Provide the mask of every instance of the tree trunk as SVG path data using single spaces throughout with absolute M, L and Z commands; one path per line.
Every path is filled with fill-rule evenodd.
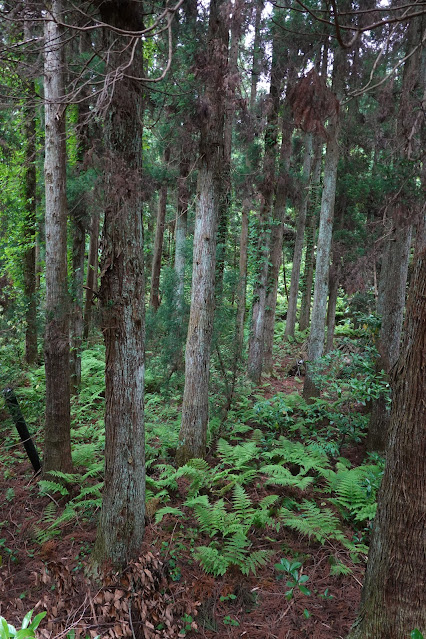
M 168 185 L 165 179 L 160 190 L 154 245 L 151 280 L 150 299 L 150 306 L 155 312 L 160 304 L 160 292 L 159 288 L 160 282 L 161 265 L 163 248 L 163 242 L 166 212 Z M 164 152 L 164 163 L 166 168 L 170 160 L 170 149 L 168 146 Z
M 260 215 L 260 225 L 257 255 L 257 270 L 253 293 L 252 313 L 250 331 L 247 368 L 248 376 L 254 383 L 259 384 L 261 376 L 263 363 L 264 345 L 264 335 L 269 256 L 270 236 L 271 232 L 270 217 L 276 177 L 276 157 L 278 126 L 278 115 L 280 100 L 281 72 L 278 54 L 278 28 L 274 35 L 272 50 L 271 79 L 269 98 L 269 108 L 265 136 L 265 147 L 263 169 L 263 183 L 260 189 L 262 200 Z
M 65 108 L 61 103 L 64 95 L 63 74 L 63 54 L 62 31 L 56 22 L 56 18 L 62 19 L 62 0 L 53 0 L 49 8 L 52 18 L 45 21 L 45 58 L 44 67 L 45 121 L 45 194 L 46 204 L 45 225 L 46 247 L 46 321 L 45 336 L 46 406 L 44 454 L 44 473 L 52 470 L 68 472 L 72 469 L 70 436 L 69 309 L 67 285 L 67 213 L 66 190 Z
M 319 390 L 314 380 L 313 363 L 322 356 L 324 349 L 325 327 L 329 274 L 331 247 L 336 189 L 337 171 L 339 156 L 339 115 L 338 113 L 331 118 L 328 134 L 328 139 L 324 170 L 324 182 L 322 195 L 320 220 L 317 249 L 315 283 L 310 336 L 308 344 L 308 362 L 303 393 L 305 398 L 318 396 Z M 342 90 L 344 66 L 344 52 L 338 49 L 335 54 L 333 88 L 340 100 L 342 96 Z
M 78 207 L 73 216 L 72 223 L 73 242 L 72 253 L 72 308 L 70 326 L 70 339 L 71 343 L 70 364 L 70 388 L 73 395 L 77 395 L 81 381 L 81 353 L 84 327 L 83 316 L 83 293 L 84 271 L 85 245 L 85 220 L 86 212 L 83 205 Z
M 90 237 L 89 252 L 87 266 L 86 291 L 84 314 L 84 329 L 83 338 L 87 340 L 91 328 L 92 320 L 92 313 L 94 302 L 94 298 L 97 291 L 98 269 L 99 230 L 100 222 L 100 217 L 99 210 L 95 209 L 92 215 L 90 227 Z
M 177 280 L 176 291 L 177 306 L 181 313 L 183 313 L 186 251 L 187 217 L 188 213 L 189 195 L 189 191 L 187 183 L 190 168 L 189 159 L 185 154 L 182 148 L 182 155 L 180 163 L 180 172 L 178 182 L 178 196 L 177 211 L 175 233 L 175 262 L 174 266 Z
M 37 231 L 36 214 L 36 127 L 34 107 L 30 105 L 30 101 L 34 100 L 35 92 L 34 86 L 32 84 L 27 96 L 28 101 L 24 113 L 24 132 L 26 141 L 25 160 L 25 202 L 26 208 L 23 231 L 25 240 L 24 267 L 24 291 L 26 306 L 25 356 L 25 360 L 30 365 L 36 363 L 38 355 L 37 338 L 37 309 L 36 286 L 36 235 Z M 26 39 L 31 35 L 25 32 Z
M 335 326 L 336 307 L 337 303 L 338 292 L 340 275 L 339 271 L 340 271 L 339 267 L 333 264 L 330 270 L 329 281 L 329 291 L 327 313 L 327 333 L 325 353 L 329 353 L 333 349 L 333 345 Z
M 240 360 L 243 348 L 244 338 L 244 327 L 246 307 L 247 268 L 248 256 L 248 216 L 250 209 L 250 202 L 246 199 L 242 204 L 241 227 L 240 244 L 239 267 L 239 279 L 237 293 L 236 339 L 236 361 Z
M 253 55 L 251 77 L 251 84 L 249 108 L 250 113 L 253 114 L 256 99 L 257 89 L 257 85 L 260 74 L 260 60 L 261 52 L 260 48 L 261 42 L 261 33 L 260 29 L 262 12 L 264 7 L 264 0 L 256 0 L 254 33 L 253 48 Z
M 288 305 L 285 332 L 285 337 L 289 336 L 294 337 L 296 320 L 297 302 L 299 287 L 300 272 L 305 232 L 306 219 L 309 202 L 311 176 L 312 172 L 313 146 L 313 134 L 308 132 L 305 136 L 305 153 L 304 157 L 302 185 L 303 189 L 296 226 L 296 237 L 295 244 Z
M 94 561 L 99 565 L 106 560 L 119 567 L 125 566 L 129 560 L 138 556 L 144 535 L 145 489 L 144 400 L 144 284 L 142 205 L 141 199 L 142 141 L 142 109 L 141 86 L 131 78 L 125 76 L 117 80 L 108 99 L 107 117 L 104 125 L 105 145 L 108 151 L 106 171 L 105 197 L 106 203 L 104 227 L 100 294 L 103 330 L 106 348 L 105 477 L 102 507 L 94 552 Z M 101 20 L 119 30 L 133 31 L 139 29 L 143 18 L 142 3 L 128 2 L 124 13 L 120 2 L 116 0 L 100 6 Z M 118 68 L 128 61 L 128 45 L 116 43 L 117 33 L 106 30 L 105 37 L 110 47 L 109 64 L 105 72 L 115 75 Z M 142 50 L 138 47 L 127 73 L 131 76 L 138 76 L 142 63 Z
M 398 359 L 406 295 L 408 267 L 410 255 L 412 230 L 410 225 L 400 228 L 398 221 L 393 221 L 393 228 L 386 245 L 383 260 L 379 288 L 379 311 L 382 317 L 378 348 L 380 357 L 378 364 L 388 374 Z M 421 49 L 407 59 L 404 66 L 401 95 L 398 113 L 395 146 L 395 158 L 407 162 L 410 158 L 410 147 L 412 137 L 419 125 L 415 107 L 417 100 L 415 95 L 421 70 Z M 369 450 L 381 451 L 385 449 L 389 430 L 390 414 L 386 408 L 384 398 L 380 396 L 373 404 L 367 443 Z M 407 53 L 413 51 L 420 43 L 423 36 L 421 20 L 414 19 L 409 23 L 406 44 Z
M 268 276 L 268 285 L 266 299 L 264 339 L 264 353 L 263 366 L 266 373 L 272 373 L 273 367 L 273 347 L 279 273 L 283 254 L 283 244 L 284 222 L 288 190 L 290 161 L 291 157 L 291 137 L 293 130 L 293 123 L 290 114 L 285 112 L 283 117 L 280 171 L 277 184 L 273 215 L 273 223 L 270 241 L 270 253 L 269 260 L 270 266 Z
M 424 471 L 424 461 L 426 457 L 425 418 L 424 399 L 426 395 L 426 334 L 424 328 L 426 321 L 426 253 L 423 249 L 417 260 L 408 302 L 404 343 L 398 363 L 393 373 L 394 391 L 386 468 L 378 498 L 378 506 L 370 548 L 358 619 L 349 635 L 349 639 L 406 639 L 415 628 L 424 633 L 426 629 L 426 593 L 424 585 L 426 475 Z
M 313 280 L 315 257 L 315 239 L 318 215 L 320 207 L 320 186 L 322 162 L 322 144 L 318 138 L 316 141 L 313 162 L 311 188 L 311 197 L 308 205 L 306 231 L 306 244 L 304 272 L 302 278 L 301 287 L 302 295 L 299 319 L 299 330 L 303 331 L 308 328 L 310 320 L 311 303 Z
M 225 86 L 227 70 L 228 31 L 226 18 L 223 14 L 225 5 L 224 0 L 211 0 L 207 54 L 210 71 L 206 79 L 206 88 L 204 100 L 208 105 L 208 112 L 202 125 L 200 141 L 200 165 L 198 181 L 198 199 L 195 224 L 191 305 L 185 357 L 185 383 L 182 410 L 182 421 L 176 458 L 179 465 L 184 464 L 190 458 L 203 457 L 205 453 L 208 421 L 208 390 L 210 353 L 214 315 L 215 273 L 219 201 L 221 190 L 220 179 L 224 153 L 224 135 Z

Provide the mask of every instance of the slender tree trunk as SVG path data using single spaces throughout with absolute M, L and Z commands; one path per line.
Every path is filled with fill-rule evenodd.
M 109 98 L 107 116 L 104 126 L 107 157 L 105 195 L 106 205 L 103 232 L 103 247 L 100 296 L 102 308 L 102 322 L 106 349 L 105 478 L 102 507 L 94 552 L 94 561 L 99 565 L 106 560 L 119 567 L 125 566 L 130 559 L 138 556 L 144 534 L 145 490 L 144 401 L 144 279 L 141 186 L 142 156 L 142 109 L 141 86 L 127 76 L 122 76 L 116 83 Z M 117 1 L 102 4 L 100 8 L 101 20 L 119 30 L 132 31 L 139 29 L 143 19 L 142 3 L 128 2 L 124 13 L 121 2 Z M 106 72 L 115 76 L 117 68 L 128 61 L 127 46 L 116 42 L 117 34 L 106 29 L 105 37 L 110 47 L 109 65 Z M 137 46 L 132 64 L 127 70 L 129 76 L 138 76 L 142 63 L 142 50 Z
M 219 201 L 221 190 L 220 179 L 224 153 L 224 126 L 225 96 L 224 85 L 227 73 L 228 28 L 224 14 L 225 0 L 212 0 L 210 6 L 209 30 L 207 47 L 210 72 L 206 79 L 206 89 L 204 99 L 209 106 L 208 113 L 202 126 L 200 141 L 200 165 L 198 181 L 198 200 L 195 224 L 191 305 L 185 359 L 185 383 L 182 410 L 182 421 L 176 458 L 179 465 L 194 457 L 203 457 L 205 453 L 208 421 L 208 391 L 210 352 L 213 327 L 215 282 L 216 250 L 219 209 Z
M 330 270 L 329 281 L 329 292 L 327 312 L 327 335 L 325 352 L 328 353 L 333 349 L 333 345 L 335 326 L 335 322 L 336 310 L 340 276 L 339 267 L 333 264 Z
M 184 292 L 186 249 L 187 219 L 189 199 L 189 191 L 187 182 L 189 173 L 189 158 L 183 155 L 180 162 L 180 172 L 178 182 L 178 196 L 177 211 L 175 233 L 175 262 L 174 266 L 177 279 L 176 295 L 177 301 L 177 307 L 183 312 Z
M 410 255 L 412 229 L 409 224 L 402 228 L 396 222 L 387 242 L 383 259 L 379 287 L 379 311 L 382 317 L 378 348 L 380 357 L 378 367 L 389 373 L 399 357 L 399 352 L 406 295 L 408 267 Z M 395 149 L 395 159 L 410 160 L 411 139 L 420 124 L 414 106 L 416 102 L 414 95 L 421 72 L 421 51 L 419 49 L 405 61 L 404 67 L 401 96 L 398 113 Z M 366 447 L 370 450 L 384 451 L 389 431 L 390 413 L 386 406 L 385 398 L 382 396 L 373 402 Z M 408 26 L 406 49 L 407 53 L 413 51 L 423 38 L 422 20 L 413 19 Z
M 324 170 L 324 182 L 322 195 L 320 221 L 318 239 L 314 295 L 310 335 L 308 345 L 308 363 L 303 393 L 305 398 L 316 396 L 320 393 L 314 381 L 312 363 L 321 357 L 324 349 L 325 327 L 328 287 L 331 248 L 338 163 L 339 157 L 339 117 L 338 113 L 332 117 L 328 133 L 328 139 Z M 341 100 L 344 68 L 344 53 L 338 49 L 335 54 L 333 89 Z
M 409 296 L 404 343 L 398 363 L 393 372 L 394 390 L 386 468 L 378 498 L 378 506 L 370 548 L 358 619 L 349 635 L 350 639 L 406 639 L 415 628 L 424 633 L 426 628 L 426 592 L 424 587 L 426 475 L 424 471 L 424 461 L 426 457 L 425 418 L 424 399 L 426 395 L 426 333 L 424 329 L 426 322 L 426 253 L 424 249 L 418 257 Z
M 228 74 L 232 80 L 227 90 L 226 95 L 224 129 L 224 158 L 221 179 L 221 187 L 222 191 L 220 195 L 217 252 L 216 275 L 216 300 L 220 300 L 223 288 L 223 279 L 226 257 L 226 245 L 228 230 L 229 213 L 231 202 L 231 166 L 232 136 L 235 106 L 235 91 L 239 74 L 238 65 L 238 56 L 244 5 L 243 0 L 234 0 L 234 6 L 232 10 L 230 47 L 229 45 Z
M 71 344 L 70 363 L 70 388 L 73 395 L 77 394 L 81 383 L 81 353 L 84 327 L 83 316 L 83 290 L 84 274 L 85 240 L 86 235 L 85 228 L 85 219 L 86 212 L 83 207 L 78 207 L 73 216 L 72 225 L 73 240 L 72 257 L 72 308 L 70 326 L 70 340 Z
M 247 268 L 248 256 L 248 216 L 250 209 L 250 204 L 249 200 L 245 199 L 242 206 L 240 244 L 239 267 L 239 278 L 237 294 L 237 306 L 236 329 L 236 359 L 238 362 L 242 354 L 244 339 L 244 327 L 246 307 Z
M 157 219 L 154 244 L 154 249 L 152 265 L 150 300 L 150 306 L 155 312 L 160 304 L 160 288 L 159 290 L 160 281 L 161 265 L 163 249 L 163 242 L 166 214 L 168 185 L 165 180 L 161 187 L 158 205 Z M 164 151 L 164 162 L 167 167 L 170 160 L 170 148 L 166 147 Z
M 300 204 L 296 227 L 296 237 L 294 250 L 292 271 L 288 304 L 285 332 L 285 337 L 294 336 L 296 320 L 297 303 L 302 256 L 305 232 L 306 219 L 309 202 L 310 190 L 310 183 L 312 175 L 313 143 L 313 134 L 308 132 L 305 136 L 305 151 L 303 169 L 303 193 Z
M 271 78 L 269 100 L 270 104 L 265 135 L 265 149 L 263 169 L 263 183 L 261 188 L 262 202 L 260 214 L 260 228 L 257 255 L 257 272 L 253 292 L 252 316 L 250 330 L 247 368 L 248 376 L 257 385 L 260 381 L 263 363 L 266 298 L 268 279 L 268 269 L 269 251 L 271 230 L 270 221 L 276 174 L 276 155 L 278 126 L 278 114 L 280 98 L 281 73 L 278 56 L 278 30 L 274 34 L 272 55 Z
M 299 330 L 303 331 L 308 328 L 310 320 L 311 303 L 315 257 L 315 240 L 318 214 L 320 207 L 320 186 L 322 162 L 321 151 L 322 153 L 322 144 L 318 138 L 316 141 L 315 148 L 312 172 L 311 191 L 311 197 L 308 205 L 306 231 L 306 244 L 304 272 L 302 278 L 301 287 L 302 295 L 299 319 Z
M 67 217 L 66 184 L 65 117 L 65 108 L 61 101 L 64 95 L 63 74 L 63 53 L 62 32 L 55 19 L 62 19 L 62 0 L 53 0 L 49 7 L 51 18 L 45 21 L 45 61 L 44 65 L 45 121 L 45 167 L 44 165 L 46 200 L 45 228 L 46 244 L 46 322 L 44 351 L 45 355 L 46 385 L 46 410 L 44 456 L 44 473 L 52 470 L 68 472 L 72 469 L 70 435 L 69 308 L 67 285 Z
M 282 138 L 280 164 L 280 170 L 277 183 L 273 215 L 273 223 L 270 242 L 270 253 L 269 260 L 270 266 L 268 276 L 268 285 L 266 299 L 264 339 L 264 355 L 263 366 L 266 373 L 272 373 L 273 367 L 273 346 L 279 274 L 283 255 L 283 244 L 284 222 L 288 192 L 289 172 L 291 153 L 291 137 L 293 130 L 293 123 L 289 113 L 285 113 L 283 117 Z
M 24 258 L 24 291 L 26 306 L 25 356 L 26 362 L 33 365 L 37 360 L 38 355 L 37 338 L 37 310 L 36 287 L 36 235 L 37 231 L 36 214 L 36 125 L 34 107 L 30 105 L 35 96 L 34 87 L 31 83 L 27 96 L 27 103 L 24 113 L 24 131 L 26 140 L 25 161 L 25 194 L 26 210 L 24 224 L 25 249 Z M 30 33 L 25 33 L 25 38 L 29 37 Z
M 253 56 L 251 76 L 251 84 L 249 110 L 252 115 L 253 113 L 256 99 L 257 89 L 257 85 L 260 74 L 260 61 L 261 53 L 260 49 L 261 41 L 261 33 L 260 29 L 261 23 L 261 17 L 264 6 L 264 0 L 256 0 L 255 13 L 254 38 L 253 43 Z
M 85 307 L 84 308 L 84 329 L 83 338 L 87 340 L 91 328 L 92 320 L 92 313 L 94 302 L 94 297 L 97 292 L 98 270 L 99 231 L 100 219 L 99 209 L 95 209 L 92 214 L 90 229 L 90 238 L 87 268 Z

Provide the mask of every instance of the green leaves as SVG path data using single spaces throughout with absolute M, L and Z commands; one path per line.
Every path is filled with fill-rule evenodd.
M 22 623 L 21 628 L 17 630 L 13 625 L 7 623 L 7 621 L 2 617 L 0 617 L 0 639 L 26 639 L 36 637 L 35 632 L 39 625 L 42 619 L 46 616 L 47 612 L 41 612 L 31 621 L 33 610 L 30 610 L 25 616 Z

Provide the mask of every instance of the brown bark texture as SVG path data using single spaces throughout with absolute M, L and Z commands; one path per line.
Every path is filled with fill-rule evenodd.
M 83 338 L 87 340 L 91 328 L 94 300 L 97 293 L 98 281 L 98 261 L 99 239 L 100 213 L 96 207 L 92 214 L 90 226 L 90 234 L 89 251 L 87 263 L 86 290 L 84 313 L 84 325 Z
M 393 371 L 393 386 L 394 392 L 386 467 L 378 497 L 378 506 L 370 548 L 358 619 L 349 635 L 349 639 L 406 639 L 415 628 L 424 633 L 426 629 L 426 591 L 424 581 L 426 549 L 426 476 L 424 463 L 426 458 L 426 422 L 425 418 L 426 374 L 426 250 L 422 251 L 417 260 L 407 307 L 404 342 L 398 362 Z
M 27 364 L 35 364 L 38 356 L 37 337 L 37 310 L 36 287 L 36 234 L 37 230 L 36 215 L 36 134 L 35 111 L 30 102 L 34 97 L 35 90 L 32 85 L 28 95 L 28 102 L 24 112 L 24 132 L 26 140 L 25 161 L 25 184 L 24 182 L 26 209 L 24 223 L 25 250 L 24 255 L 24 291 L 26 306 L 25 357 Z M 27 32 L 26 37 L 31 36 Z
M 131 559 L 138 556 L 144 533 L 145 487 L 144 406 L 144 283 L 142 206 L 140 197 L 141 187 L 142 141 L 142 101 L 140 84 L 125 76 L 117 80 L 109 99 L 104 127 L 107 152 L 105 176 L 105 196 L 106 202 L 103 241 L 100 296 L 102 311 L 102 323 L 106 349 L 105 476 L 102 507 L 94 553 L 94 562 L 99 565 L 106 560 L 121 568 Z M 136 30 L 142 22 L 142 4 L 135 2 L 126 2 L 124 12 L 121 1 L 102 4 L 100 17 L 106 23 L 123 30 Z M 126 47 L 116 45 L 116 34 L 106 30 L 105 37 L 110 47 L 108 74 L 114 75 L 121 64 L 127 62 Z M 142 67 L 142 52 L 139 45 L 135 51 L 133 62 L 127 71 L 129 75 L 138 76 Z
M 163 250 L 163 241 L 166 215 L 166 211 L 168 187 L 167 181 L 165 179 L 161 187 L 159 197 L 155 237 L 154 242 L 154 247 L 151 278 L 150 301 L 150 306 L 155 312 L 160 304 L 160 283 L 161 265 Z M 166 168 L 170 159 L 170 148 L 166 147 L 164 154 L 164 161 Z
M 210 356 L 215 304 L 215 274 L 219 203 L 221 191 L 220 179 L 224 153 L 224 132 L 225 98 L 224 84 L 227 74 L 228 38 L 228 28 L 224 14 L 224 0 L 212 0 L 210 7 L 208 46 L 209 71 L 205 74 L 205 92 L 203 100 L 208 104 L 207 114 L 201 128 L 200 145 L 200 164 L 198 180 L 198 197 L 194 235 L 191 305 L 185 356 L 185 383 L 182 410 L 182 420 L 176 457 L 178 465 L 183 465 L 189 459 L 196 457 L 203 457 L 205 453 L 208 421 L 208 393 Z
M 259 224 L 259 237 L 257 251 L 257 271 L 253 291 L 252 313 L 250 327 L 247 368 L 248 377 L 257 385 L 260 381 L 263 365 L 265 316 L 268 279 L 270 238 L 271 234 L 271 210 L 275 185 L 278 130 L 278 114 L 280 102 L 280 89 L 282 78 L 281 68 L 278 50 L 280 35 L 277 28 L 273 36 L 269 107 L 265 135 L 265 148 L 263 164 L 263 182 L 259 190 L 262 200 Z
M 46 322 L 44 347 L 46 378 L 46 406 L 44 456 L 43 467 L 45 474 L 52 470 L 68 472 L 72 469 L 70 437 L 69 312 L 69 303 L 67 287 L 67 217 L 66 186 L 65 111 L 62 101 L 64 95 L 63 72 L 63 48 L 61 27 L 53 20 L 47 19 L 45 23 L 45 51 L 44 74 L 45 110 L 45 163 L 44 167 L 46 208 L 45 215 L 46 254 L 45 260 L 46 284 Z M 60 0 L 54 0 L 50 7 L 52 17 L 61 17 L 62 5 Z

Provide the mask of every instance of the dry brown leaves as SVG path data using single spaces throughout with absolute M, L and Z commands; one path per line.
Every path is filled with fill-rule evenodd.
M 43 595 L 35 608 L 47 610 L 47 617 L 39 634 L 44 639 L 65 637 L 72 627 L 75 633 L 75 639 L 99 635 L 104 639 L 109 638 L 132 637 L 136 639 L 170 639 L 180 636 L 182 625 L 181 618 L 185 615 L 195 618 L 199 604 L 185 598 L 183 589 L 178 590 L 175 584 L 169 583 L 167 566 L 160 560 L 158 553 L 149 552 L 133 562 L 121 573 L 109 570 L 104 573 L 101 586 L 95 591 L 93 583 L 70 572 L 64 564 L 59 561 L 49 561 L 39 575 L 34 573 L 35 583 L 52 586 L 50 592 Z
M 339 102 L 334 94 L 327 86 L 324 79 L 319 76 L 315 69 L 312 69 L 299 81 L 291 91 L 288 97 L 293 113 L 295 125 L 304 131 L 316 133 L 325 138 L 327 137 L 324 125 L 324 120 L 339 112 Z

